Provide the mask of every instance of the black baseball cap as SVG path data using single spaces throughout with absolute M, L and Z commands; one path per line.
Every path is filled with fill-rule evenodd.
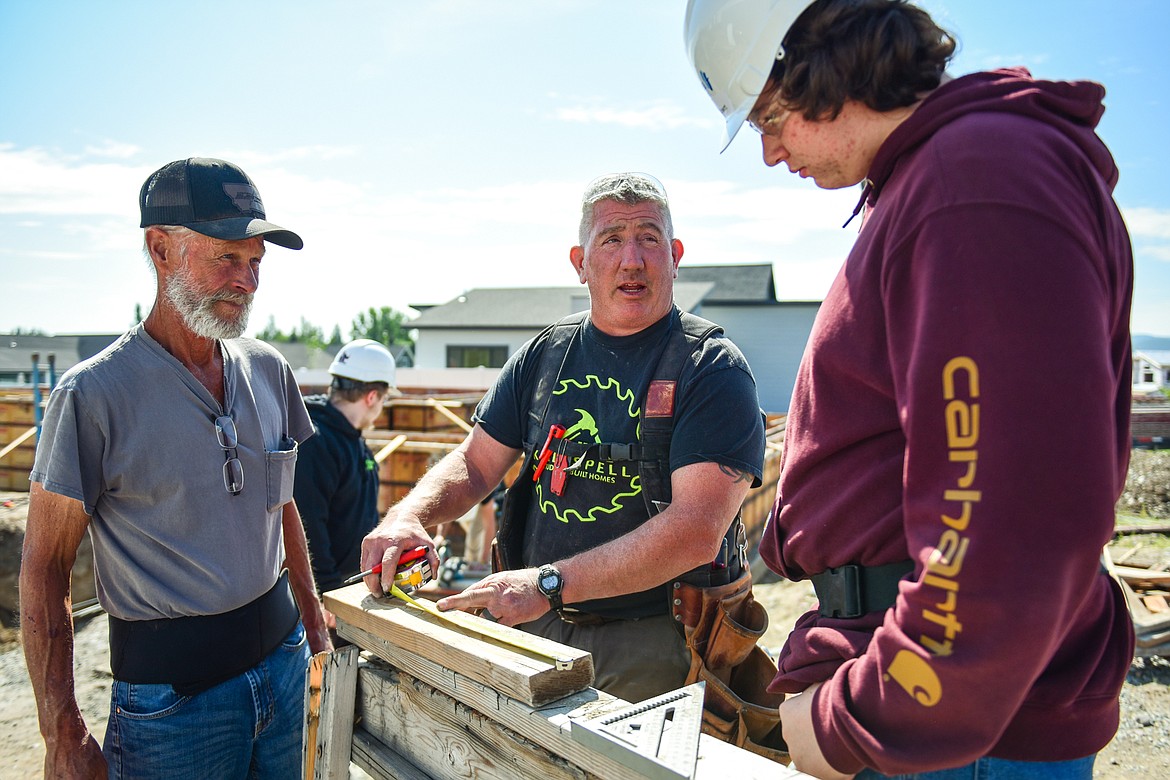
M 140 191 L 141 228 L 156 225 L 178 225 L 220 240 L 240 240 L 260 236 L 268 241 L 297 251 L 303 247 L 303 241 L 297 234 L 267 221 L 260 195 L 252 180 L 238 166 L 222 160 L 210 158 L 190 158 L 169 163 L 150 175 Z

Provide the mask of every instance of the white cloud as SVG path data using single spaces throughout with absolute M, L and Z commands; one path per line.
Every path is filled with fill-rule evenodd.
M 278 150 L 261 152 L 253 150 L 230 150 L 224 153 L 224 158 L 236 163 L 250 173 L 250 166 L 258 168 L 262 166 L 269 167 L 288 162 L 301 162 L 308 160 L 321 162 L 355 157 L 361 153 L 360 147 L 354 146 L 309 145 Z
M 133 157 L 141 151 L 141 148 L 133 144 L 123 143 L 111 140 L 106 140 L 100 145 L 90 145 L 85 148 L 85 154 L 98 157 L 106 157 L 118 159 L 128 159 Z
M 1122 209 L 1128 230 L 1134 239 L 1170 239 L 1170 210 L 1142 207 L 1140 208 Z
M 149 171 L 146 167 L 110 162 L 88 162 L 81 158 L 57 154 L 37 147 L 17 149 L 11 144 L 0 145 L 0 214 L 47 215 L 123 215 L 134 212 L 135 205 L 109 196 L 113 192 L 136 192 Z
M 271 315 L 282 328 L 292 327 L 302 316 L 327 329 L 339 322 L 346 332 L 354 315 L 367 307 L 389 305 L 405 311 L 411 303 L 442 303 L 473 287 L 572 286 L 577 281 L 566 258 L 576 239 L 581 181 L 516 181 L 481 187 L 417 186 L 313 177 L 303 163 L 353 151 L 338 147 L 300 147 L 269 152 L 233 151 L 227 158 L 239 163 L 260 186 L 270 219 L 305 238 L 302 252 L 273 248 L 266 258 L 252 326 L 259 329 Z M 154 165 L 114 164 L 70 157 L 44 149 L 21 149 L 0 145 L 0 218 L 11 228 L 0 233 L 0 261 L 9 282 L 57 289 L 52 310 L 16 301 L 7 316 L 15 323 L 59 331 L 112 331 L 122 328 L 135 302 L 148 306 L 153 292 L 141 255 L 135 194 Z M 856 191 L 812 194 L 800 181 L 754 188 L 725 181 L 673 180 L 669 188 L 676 229 L 686 246 L 685 264 L 774 263 L 782 299 L 819 298 L 851 245 L 855 232 L 838 229 L 856 199 Z
M 688 116 L 682 108 L 668 101 L 656 100 L 638 108 L 618 108 L 602 104 L 601 100 L 580 102 L 554 110 L 550 116 L 557 121 L 585 124 L 607 124 L 656 130 L 670 130 L 684 127 L 715 128 L 718 123 L 707 117 Z

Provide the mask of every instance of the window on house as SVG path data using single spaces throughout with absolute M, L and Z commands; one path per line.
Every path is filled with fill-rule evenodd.
M 1155 382 L 1155 373 L 1152 366 L 1144 365 L 1142 372 L 1142 383 L 1151 383 Z
M 504 346 L 485 346 L 479 345 L 469 346 L 447 345 L 447 367 L 475 367 L 482 366 L 490 368 L 501 368 L 508 358 L 508 348 Z

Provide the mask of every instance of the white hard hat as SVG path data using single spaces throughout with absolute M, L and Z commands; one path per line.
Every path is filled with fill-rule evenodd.
M 391 388 L 395 387 L 395 361 L 388 349 L 379 342 L 369 339 L 358 339 L 347 344 L 337 353 L 329 368 L 329 374 L 362 382 L 386 382 Z
M 684 31 L 687 54 L 701 82 L 726 121 L 721 150 L 725 150 L 735 136 L 763 90 L 776 59 L 783 55 L 782 42 L 789 29 L 813 0 L 689 0 L 685 16 Z

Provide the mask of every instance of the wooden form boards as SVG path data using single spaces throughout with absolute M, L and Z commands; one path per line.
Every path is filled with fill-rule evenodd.
M 409 430 L 420 432 L 436 432 L 440 431 L 465 432 L 464 424 L 468 423 L 476 405 L 482 397 L 482 393 L 449 398 L 406 396 L 389 399 L 383 412 L 375 423 L 375 427 L 379 428 Z M 457 418 L 462 424 L 455 422 L 453 418 Z
M 628 703 L 588 687 L 542 705 L 532 705 L 500 691 L 499 670 L 487 666 L 511 666 L 504 658 L 486 666 L 481 658 L 467 658 L 464 650 L 475 656 L 475 640 L 453 627 L 446 636 L 432 632 L 440 620 L 409 607 L 388 605 L 370 598 L 361 584 L 325 594 L 325 604 L 338 618 L 338 634 L 380 658 L 359 663 L 357 686 L 357 726 L 342 724 L 333 732 L 336 739 L 352 742 L 352 760 L 374 777 L 402 780 L 453 780 L 467 777 L 536 780 L 583 779 L 634 780 L 640 776 L 619 762 L 571 739 L 569 717 L 597 717 L 626 708 Z M 695 778 L 701 780 L 797 779 L 808 776 L 702 734 Z M 513 654 L 518 665 L 530 665 L 533 660 L 517 650 L 495 645 L 491 654 Z
M 348 777 L 359 657 L 358 648 L 351 645 L 332 652 L 317 653 L 311 658 L 306 678 L 305 695 L 305 719 L 303 730 L 302 776 L 309 780 L 324 780 L 336 777 Z
M 30 391 L 18 396 L 0 396 L 0 450 L 3 454 L 0 458 L 0 489 L 24 491 L 29 490 L 29 473 L 34 462 L 36 445 L 35 432 L 35 410 Z
M 338 618 L 389 643 L 383 650 L 389 662 L 397 665 L 403 661 L 402 655 L 415 655 L 431 659 L 445 668 L 456 669 L 469 678 L 475 679 L 510 697 L 532 706 L 538 706 L 589 687 L 593 680 L 592 658 L 589 653 L 464 613 L 452 613 L 453 617 L 470 628 L 464 629 L 393 598 L 374 598 L 362 582 L 324 594 L 324 606 Z M 493 641 L 473 631 L 481 623 L 485 631 L 509 633 L 523 643 L 554 656 L 573 661 L 570 669 L 557 669 L 552 659 Z

